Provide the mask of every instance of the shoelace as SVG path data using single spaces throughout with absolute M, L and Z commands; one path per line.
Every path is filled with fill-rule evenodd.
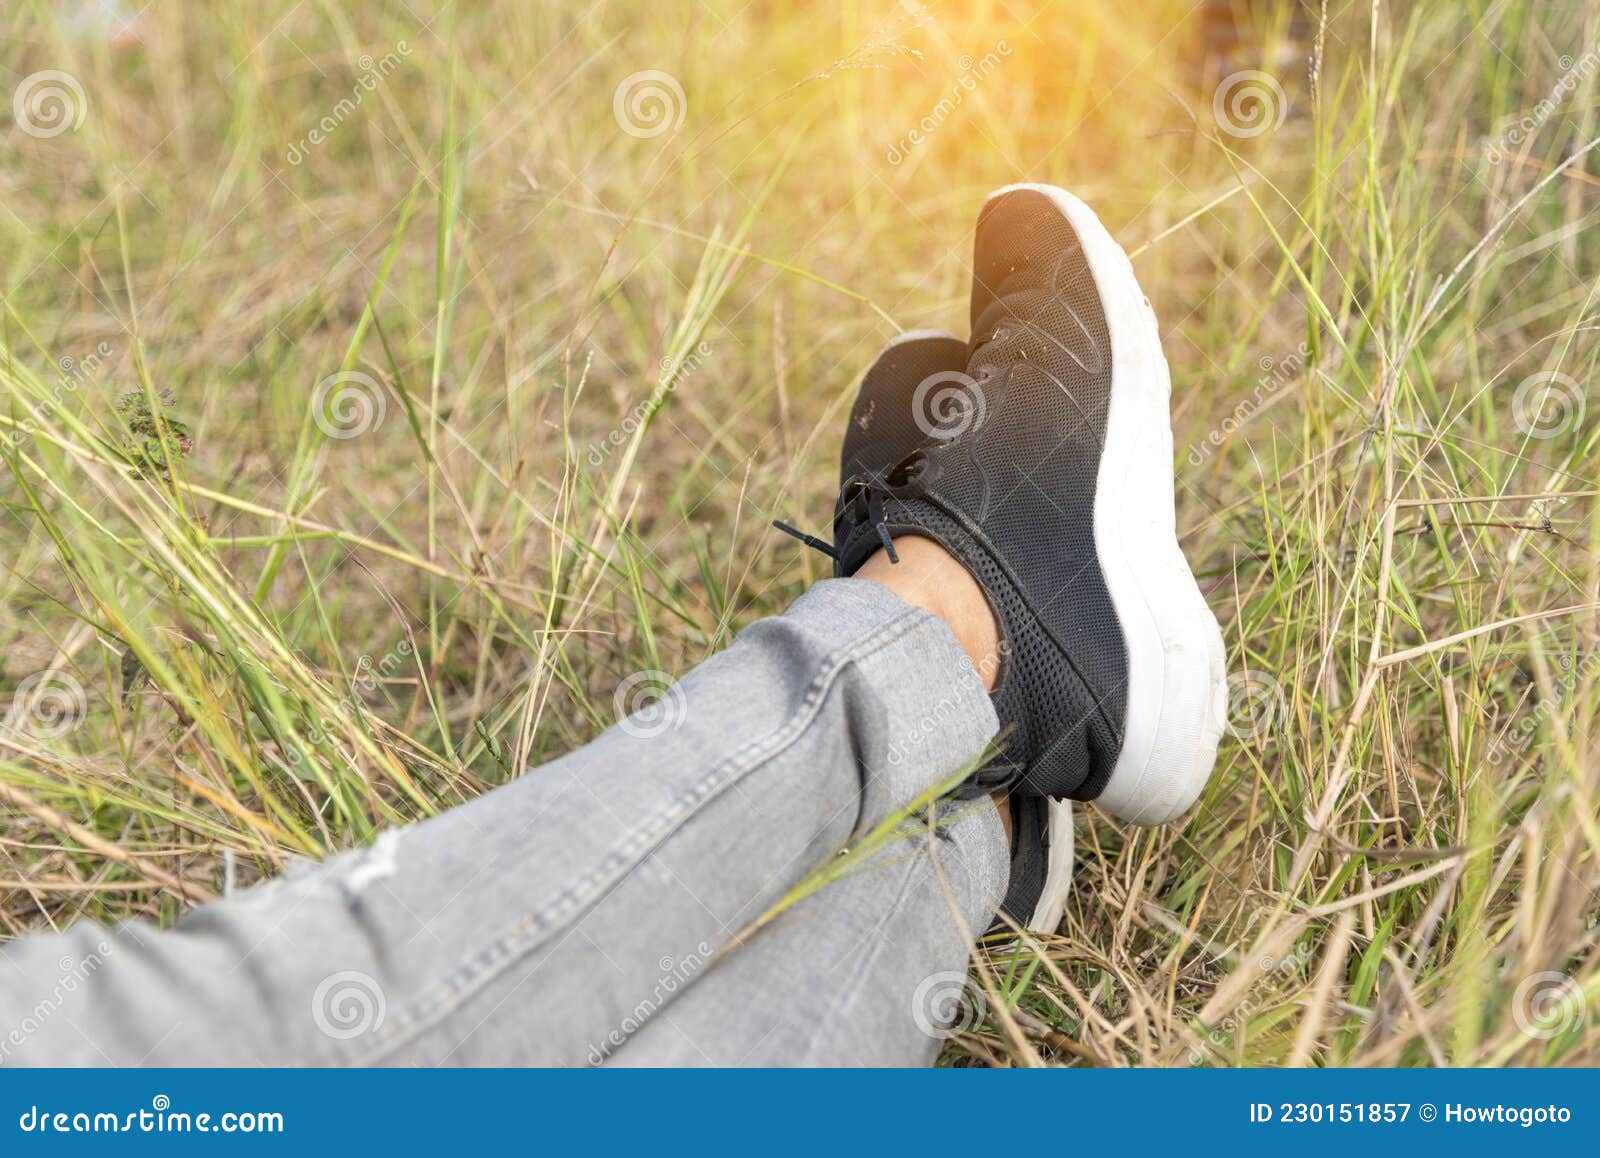
M 858 527 L 863 521 L 873 527 L 892 563 L 898 563 L 898 556 L 886 524 L 884 501 L 886 497 L 905 497 L 908 486 L 912 485 L 924 456 L 919 452 L 914 452 L 889 470 L 887 477 L 872 473 L 847 480 L 841 490 L 841 513 L 847 511 L 855 517 Z M 951 794 L 958 799 L 969 799 L 1011 790 L 1019 783 L 1026 771 L 1024 766 L 993 760 L 978 769 Z M 837 561 L 840 553 L 835 547 L 780 520 L 773 520 L 774 527 Z
M 884 478 L 874 473 L 863 476 L 856 476 L 846 482 L 841 490 L 841 501 L 850 512 L 857 517 L 858 524 L 863 521 L 874 528 L 878 538 L 892 563 L 899 563 L 898 554 L 887 526 L 884 508 L 885 497 L 894 497 L 895 491 Z M 773 520 L 774 527 L 837 561 L 840 553 L 834 546 L 815 536 L 806 533 L 780 520 Z

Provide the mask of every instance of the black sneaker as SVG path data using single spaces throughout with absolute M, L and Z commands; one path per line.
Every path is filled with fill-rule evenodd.
M 1003 728 L 1003 751 L 985 779 L 1000 771 L 1013 785 L 1016 850 L 1006 910 L 1038 931 L 1058 925 L 1071 876 L 1070 799 L 1092 800 L 1120 819 L 1149 825 L 1171 821 L 1194 804 L 1208 779 L 1224 723 L 1225 671 L 1221 634 L 1188 568 L 1175 534 L 1168 373 L 1154 317 L 1125 255 L 1088 208 L 1061 188 L 1018 184 L 993 193 L 978 216 L 969 346 L 964 368 L 937 368 L 910 390 L 911 420 L 925 439 L 886 469 L 875 466 L 845 478 L 836 510 L 833 546 L 837 574 L 848 575 L 893 536 L 920 535 L 933 539 L 965 564 L 986 592 L 999 622 L 1004 657 L 993 695 Z
M 919 388 L 924 391 L 952 378 L 964 377 L 968 345 L 946 331 L 926 329 L 901 333 L 886 344 L 863 377 L 851 411 L 841 451 L 841 502 L 846 491 L 857 493 L 851 481 L 887 477 L 893 468 L 926 443 L 929 437 L 915 419 Z M 773 525 L 832 557 L 836 555 L 833 546 L 780 520 Z M 886 531 L 878 544 L 893 553 L 893 544 Z

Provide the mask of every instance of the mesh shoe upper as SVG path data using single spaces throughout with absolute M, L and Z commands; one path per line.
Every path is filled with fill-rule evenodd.
M 849 417 L 841 452 L 841 484 L 855 477 L 886 473 L 929 440 L 926 431 L 915 421 L 917 394 L 927 384 L 965 366 L 968 346 L 959 339 L 943 331 L 923 330 L 900 335 L 886 345 L 863 378 Z
M 1102 789 L 1116 761 L 1126 706 L 1127 651 L 1096 554 L 1093 512 L 1112 384 L 1109 331 L 1091 271 L 1071 224 L 1047 197 L 1019 189 L 988 202 L 976 228 L 971 341 L 965 372 L 918 383 L 910 415 L 924 441 L 870 485 L 842 495 L 834 526 L 839 574 L 851 574 L 876 548 L 883 533 L 927 535 L 964 562 L 988 595 L 1000 622 L 1005 649 L 994 697 L 1005 733 L 1003 760 L 1014 769 L 1023 793 L 1090 800 Z

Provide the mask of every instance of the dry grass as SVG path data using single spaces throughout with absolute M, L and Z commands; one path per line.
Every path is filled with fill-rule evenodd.
M 1600 597 L 1592 381 L 1596 364 L 1595 154 L 1597 16 L 1539 0 L 1455 5 L 1330 3 L 1325 25 L 1280 55 L 1283 123 L 1248 138 L 1218 126 L 1191 6 L 1174 2 L 839 4 L 394 5 L 386 15 L 340 0 L 149 5 L 141 45 L 121 46 L 36 0 L 7 10 L 0 90 L 61 69 L 74 127 L 51 137 L 0 127 L 0 394 L 5 726 L 0 741 L 0 937 L 81 919 L 172 918 L 192 901 L 465 799 L 583 741 L 613 720 L 612 691 L 631 672 L 685 670 L 819 576 L 818 562 L 766 528 L 770 517 L 824 523 L 840 416 L 872 351 L 898 328 L 963 325 L 970 220 L 986 189 L 1019 178 L 1065 183 L 1092 202 L 1130 251 L 1163 325 L 1173 369 L 1181 528 L 1229 640 L 1237 725 L 1203 804 L 1179 829 L 1131 832 L 1081 810 L 1079 888 L 1062 930 L 983 970 L 1010 1010 L 952 1044 L 947 1060 L 1365 1064 L 1575 1063 L 1597 1058 Z M 684 91 L 682 127 L 653 138 L 623 132 L 612 98 L 626 76 L 665 70 Z M 359 410 L 317 407 L 318 385 L 338 374 Z M 987 55 L 996 61 L 949 110 L 938 105 Z M 1565 417 L 1536 405 L 1546 385 L 1572 403 Z

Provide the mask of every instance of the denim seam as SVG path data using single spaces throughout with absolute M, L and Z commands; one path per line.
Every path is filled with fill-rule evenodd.
M 858 660 L 937 620 L 923 609 L 908 607 L 875 631 L 823 657 L 795 712 L 784 726 L 727 757 L 660 811 L 625 836 L 588 875 L 540 909 L 524 916 L 496 941 L 459 965 L 453 975 L 398 1016 L 390 1016 L 362 1057 L 365 1064 L 380 1061 L 472 999 L 487 984 L 520 959 L 533 952 L 575 914 L 615 887 L 703 805 L 794 745 L 810 728 L 841 673 Z

